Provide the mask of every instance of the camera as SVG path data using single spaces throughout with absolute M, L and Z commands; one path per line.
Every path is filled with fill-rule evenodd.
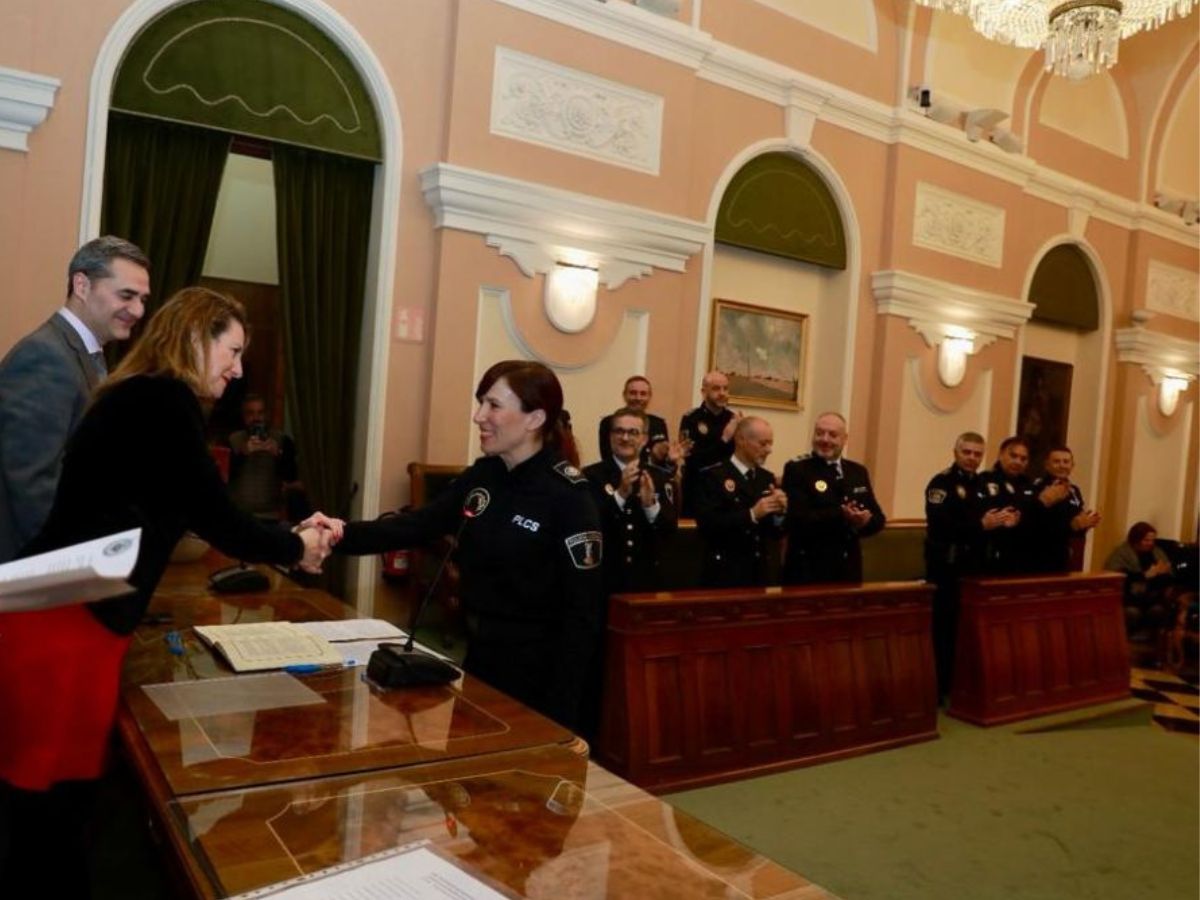
M 249 427 L 249 436 L 260 441 L 265 441 L 268 437 L 268 433 L 266 425 L 262 423 L 255 423 Z

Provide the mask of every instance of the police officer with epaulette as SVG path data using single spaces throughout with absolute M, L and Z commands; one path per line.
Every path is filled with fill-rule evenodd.
M 539 363 L 513 359 L 493 365 L 482 377 L 475 396 L 480 405 L 473 419 L 480 430 L 481 457 L 427 505 L 407 513 L 374 521 L 347 523 L 335 550 L 342 553 L 371 554 L 422 544 L 445 534 L 457 537 L 455 557 L 461 576 L 460 594 L 468 625 L 466 671 L 572 730 L 580 729 L 584 688 L 600 644 L 604 592 L 600 519 L 586 477 L 562 458 L 562 387 L 551 370 Z M 326 520 L 314 524 L 342 529 Z
M 1051 449 L 1046 457 L 1045 472 L 1033 485 L 1036 501 L 1032 505 L 1032 569 L 1039 572 L 1060 573 L 1069 571 L 1071 564 L 1071 544 L 1076 539 L 1082 540 L 1088 531 L 1099 523 L 1100 515 L 1095 511 L 1087 508 L 1081 490 L 1070 479 L 1074 465 L 1073 453 L 1068 446 L 1060 445 Z
M 991 513 L 984 547 L 983 572 L 994 575 L 1016 575 L 1031 572 L 1032 535 L 1031 518 L 1035 499 L 1033 482 L 1026 474 L 1029 461 L 1029 447 L 1024 438 L 1014 436 L 1005 439 L 1001 444 L 997 460 L 992 469 L 982 474 L 984 514 Z
M 788 540 L 782 578 L 784 584 L 837 583 L 862 583 L 862 559 L 860 539 L 877 533 L 885 526 L 886 518 L 874 495 L 868 471 L 864 465 L 842 457 L 848 434 L 845 420 L 839 413 L 827 412 L 818 416 L 814 423 L 811 453 L 788 462 L 783 471 L 782 487 L 788 498 L 787 530 Z
M 682 487 L 682 515 L 689 517 L 697 516 L 696 507 L 701 480 L 698 474 L 703 470 L 728 459 L 732 451 L 734 430 L 741 414 L 729 409 L 728 377 L 720 371 L 711 371 L 704 376 L 701 387 L 702 403 L 681 417 L 679 439 L 687 454 L 684 464 Z
M 787 501 L 786 495 L 777 487 L 774 475 L 763 467 L 773 447 L 773 430 L 766 420 L 750 415 L 739 420 L 734 431 L 734 451 L 730 457 L 701 471 L 696 502 L 696 521 L 705 545 L 702 582 L 705 587 L 728 587 L 765 584 L 768 576 L 768 542 L 780 538 Z
M 959 606 L 959 578 L 979 573 L 982 566 L 984 540 L 985 490 L 978 470 L 984 458 L 985 440 L 976 432 L 965 432 L 957 437 L 954 447 L 954 464 L 933 476 L 925 491 L 926 536 L 924 548 L 926 579 L 935 585 L 932 614 L 933 640 L 939 697 L 949 695 L 953 672 L 954 652 Z M 989 523 L 999 528 L 1000 513 L 991 512 Z
M 584 473 L 593 487 L 595 501 L 601 516 L 606 552 L 603 565 L 608 593 L 650 591 L 659 589 L 659 544 L 662 537 L 675 531 L 677 526 L 673 482 L 647 461 L 647 415 L 640 410 L 624 406 L 609 417 L 610 457 L 585 468 Z

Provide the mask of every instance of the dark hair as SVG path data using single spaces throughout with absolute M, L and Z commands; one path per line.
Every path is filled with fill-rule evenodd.
M 631 383 L 639 381 L 646 383 L 648 387 L 652 390 L 652 386 L 648 378 L 642 375 L 632 375 L 626 379 L 623 388 L 623 392 L 628 388 Z
M 126 259 L 150 272 L 150 261 L 141 249 L 129 241 L 110 235 L 106 235 L 87 242 L 77 250 L 70 261 L 68 268 L 68 283 L 66 296 L 71 297 L 73 290 L 73 275 L 82 273 L 91 281 L 112 276 L 110 265 L 114 258 Z
M 561 385 L 553 371 L 541 363 L 523 360 L 505 360 L 492 365 L 480 379 L 475 394 L 476 401 L 480 401 L 496 382 L 503 378 L 520 401 L 522 411 L 528 413 L 539 409 L 545 411 L 545 420 L 540 430 L 543 443 L 561 456 L 568 448 L 564 439 L 566 434 L 561 417 L 563 410 L 563 394 Z
M 1069 447 L 1064 444 L 1058 444 L 1049 448 L 1047 452 L 1047 457 L 1053 453 L 1065 452 L 1073 457 L 1073 452 Z
M 999 452 L 1002 453 L 1011 446 L 1019 444 L 1025 448 L 1027 453 L 1030 451 L 1030 446 L 1026 438 L 1019 436 L 1012 436 L 1003 440 L 999 447 Z
M 643 411 L 624 406 L 612 413 L 611 418 L 614 422 L 617 418 L 624 417 L 635 417 L 641 420 L 643 424 L 643 429 L 647 428 L 648 420 L 647 414 Z
M 1157 529 L 1149 523 L 1144 521 L 1139 521 L 1130 527 L 1127 536 L 1127 541 L 1130 546 L 1135 546 L 1143 540 L 1147 534 L 1152 533 L 1157 534 Z

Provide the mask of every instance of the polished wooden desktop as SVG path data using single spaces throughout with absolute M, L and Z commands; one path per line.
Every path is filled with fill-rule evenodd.
M 569 745 L 577 741 L 571 732 L 467 674 L 454 685 L 380 692 L 363 680 L 364 667 L 329 670 L 298 678 L 324 702 L 169 718 L 145 690 L 146 686 L 204 681 L 205 698 L 219 703 L 223 687 L 232 695 L 252 676 L 236 676 L 191 630 L 192 625 L 282 620 L 299 621 L 354 617 L 354 610 L 322 591 L 297 587 L 274 573 L 272 588 L 266 593 L 226 597 L 208 592 L 206 580 L 214 562 L 171 566 L 149 612 L 170 617 L 170 622 L 142 626 L 135 632 L 123 671 L 122 707 L 117 724 L 128 754 L 144 763 L 140 768 L 161 778 L 171 795 L 378 769 L 551 744 Z M 181 633 L 184 653 L 171 654 L 164 636 L 172 629 Z
M 170 804 L 171 822 L 197 862 L 203 896 L 224 896 L 291 879 L 419 840 L 488 885 L 518 896 L 569 898 L 767 898 L 815 900 L 832 896 L 818 886 L 756 854 L 686 814 L 672 808 L 562 747 L 546 747 L 368 773 L 179 798 Z
M 657 791 L 674 790 L 880 750 L 936 737 L 936 692 L 930 633 L 931 588 L 917 582 L 685 591 L 613 596 L 609 611 L 603 722 L 598 756 L 601 762 L 640 786 Z
M 977 724 L 994 725 L 1124 698 L 1130 692 L 1130 666 L 1122 600 L 1124 576 L 1117 573 L 1075 574 L 996 579 L 964 579 L 961 588 L 961 603 L 949 715 Z

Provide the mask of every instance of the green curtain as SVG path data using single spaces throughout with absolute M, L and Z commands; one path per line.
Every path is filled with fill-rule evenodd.
M 152 298 L 143 321 L 178 289 L 196 283 L 202 274 L 217 198 L 231 138 L 228 133 L 113 112 L 109 118 L 101 223 L 101 233 L 118 235 L 138 245 L 150 258 Z
M 299 453 L 300 473 L 314 507 L 332 515 L 347 516 L 350 499 L 354 413 L 375 165 L 361 160 L 276 144 L 272 151 L 276 195 L 280 298 L 285 344 L 286 402 Z

